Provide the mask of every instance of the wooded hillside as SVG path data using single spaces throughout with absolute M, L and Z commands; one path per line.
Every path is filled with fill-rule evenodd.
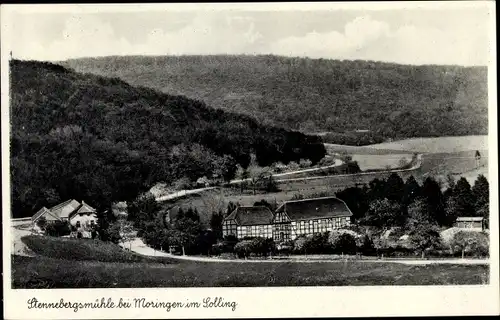
M 80 59 L 63 62 L 66 66 L 82 71 L 120 78 L 132 84 L 151 87 L 167 93 L 184 95 L 188 97 L 201 100 L 214 107 L 252 116 L 260 122 L 308 132 L 332 131 L 336 133 L 327 136 L 325 141 L 346 144 L 366 144 L 384 141 L 389 138 L 395 139 L 422 136 L 442 136 L 487 134 L 487 67 L 432 66 L 415 66 L 365 61 L 348 61 L 270 56 L 171 56 L 153 57 L 129 56 Z M 367 132 L 354 134 L 354 130 L 371 130 Z
M 85 201 L 100 209 L 111 205 L 111 201 L 134 199 L 139 192 L 149 189 L 156 182 L 174 183 L 179 180 L 194 180 L 203 176 L 227 181 L 233 177 L 238 164 L 245 168 L 250 162 L 251 154 L 255 154 L 257 162 L 264 166 L 278 161 L 287 162 L 308 159 L 314 163 L 322 159 L 326 152 L 320 138 L 278 128 L 261 125 L 249 117 L 213 109 L 201 102 L 183 97 L 164 94 L 151 89 L 134 87 L 118 79 L 78 73 L 58 65 L 33 61 L 11 60 L 10 65 L 11 95 L 11 170 L 12 210 L 14 217 L 29 216 L 39 209 L 72 198 Z

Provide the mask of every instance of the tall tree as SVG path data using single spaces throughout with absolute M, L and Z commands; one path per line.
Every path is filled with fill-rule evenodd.
M 457 182 L 453 192 L 453 197 L 455 201 L 455 210 L 457 216 L 466 216 L 464 217 L 476 216 L 475 203 L 475 197 L 471 189 L 469 182 L 462 176 Z
M 409 206 L 414 200 L 421 196 L 421 188 L 417 181 L 415 179 L 413 175 L 411 175 L 406 181 L 403 190 L 403 194 L 401 203 L 405 207 Z
M 401 177 L 396 173 L 392 173 L 387 180 L 385 186 L 385 197 L 391 201 L 398 202 L 396 203 L 401 203 L 402 198 L 403 196 L 404 188 L 405 184 Z
M 223 234 L 222 231 L 222 226 L 224 218 L 223 211 L 218 211 L 220 212 L 216 212 L 212 213 L 210 221 L 210 226 L 212 230 L 217 238 L 218 239 L 222 239 Z
M 477 216 L 482 216 L 486 219 L 489 218 L 489 183 L 486 177 L 482 174 L 476 179 L 472 188 L 472 192 L 476 201 L 475 202 L 475 211 Z
M 380 200 L 376 200 L 370 203 L 369 209 L 365 218 L 361 220 L 361 224 L 372 226 L 384 228 L 389 228 L 394 226 L 398 226 L 402 225 L 404 218 L 402 214 L 401 208 L 399 204 L 395 202 L 392 202 L 387 199 Z
M 422 188 L 422 195 L 426 200 L 428 204 L 429 208 L 428 209 L 430 214 L 433 218 L 439 225 L 443 225 L 446 221 L 445 202 L 444 197 L 439 184 L 435 179 L 429 177 L 425 179 Z
M 420 197 L 413 202 L 409 205 L 407 210 L 408 214 L 405 225 L 408 230 L 414 230 L 418 228 L 422 225 L 436 224 L 434 217 L 429 210 L 430 208 L 426 198 Z

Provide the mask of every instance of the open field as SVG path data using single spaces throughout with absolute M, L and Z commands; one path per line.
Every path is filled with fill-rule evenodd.
M 488 136 L 484 135 L 476 135 L 474 136 L 461 136 L 447 137 L 425 138 L 415 138 L 396 141 L 372 145 L 368 146 L 371 148 L 383 150 L 389 149 L 394 150 L 400 150 L 424 153 L 451 153 L 463 151 L 482 150 L 488 150 Z
M 402 150 L 400 149 L 394 149 L 396 150 L 377 148 L 372 148 L 372 145 L 366 146 L 356 146 L 344 145 L 324 143 L 326 149 L 329 154 L 342 153 L 354 154 L 367 155 L 383 155 L 400 154 Z
M 445 182 L 447 175 L 453 176 L 456 180 L 463 176 L 472 184 L 473 184 L 479 174 L 484 174 L 488 179 L 488 154 L 486 150 L 479 150 L 482 156 L 480 160 L 476 161 L 474 157 L 476 151 L 466 151 L 450 153 L 441 153 L 425 154 L 423 158 L 424 159 L 421 171 L 423 177 L 432 176 Z
M 289 262 L 267 263 L 235 262 L 219 264 L 207 262 L 196 262 L 188 261 L 175 264 L 141 263 L 114 263 L 94 261 L 71 261 L 42 257 L 30 257 L 12 256 L 13 277 L 12 282 L 14 288 L 103 288 L 158 287 L 242 287 L 265 286 L 352 286 L 369 285 L 450 285 L 485 284 L 489 282 L 489 267 L 481 265 L 436 265 L 414 266 L 392 263 L 350 262 L 331 262 L 299 263 Z M 67 265 L 72 267 L 61 267 Z
M 352 160 L 356 161 L 362 171 L 368 170 L 379 169 L 396 169 L 401 167 L 410 162 L 412 158 L 412 154 L 404 153 L 400 154 L 373 155 L 359 154 L 352 154 Z

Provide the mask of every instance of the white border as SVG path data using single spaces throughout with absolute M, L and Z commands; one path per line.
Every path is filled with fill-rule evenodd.
M 8 319 L 42 319 L 121 318 L 125 319 L 140 318 L 210 318 L 274 317 L 353 316 L 373 316 L 482 315 L 499 314 L 498 229 L 498 173 L 496 71 L 496 35 L 494 1 L 447 2 L 381 2 L 327 3 L 191 4 L 154 4 L 140 5 L 136 4 L 116 5 L 1 5 L 2 40 L 1 55 L 2 85 L 1 89 L 2 159 L 3 248 L 4 296 L 4 317 Z M 474 8 L 482 5 L 490 9 L 491 46 L 489 72 L 489 178 L 491 189 L 490 205 L 491 215 L 491 251 L 490 285 L 480 286 L 430 286 L 380 287 L 376 286 L 354 287 L 298 287 L 276 288 L 210 288 L 106 289 L 12 290 L 10 280 L 10 204 L 9 143 L 8 73 L 8 62 L 9 42 L 16 40 L 9 37 L 9 18 L 11 13 L 18 11 L 38 13 L 43 12 L 110 12 L 162 10 L 178 11 L 193 10 L 238 10 L 261 11 L 284 10 L 327 10 L 331 9 L 376 10 L 419 8 L 442 9 Z M 206 297 L 220 296 L 227 300 L 236 300 L 239 304 L 234 312 L 229 309 L 186 309 L 169 311 L 150 309 L 121 310 L 111 309 L 84 309 L 76 313 L 70 310 L 28 310 L 26 300 L 35 296 L 40 299 L 58 301 L 62 296 L 66 299 L 87 299 L 91 301 L 100 297 L 128 298 L 142 296 L 154 300 L 158 298 L 171 301 L 196 300 Z

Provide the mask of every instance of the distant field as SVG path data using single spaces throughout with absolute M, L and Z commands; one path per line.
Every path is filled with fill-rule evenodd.
M 409 163 L 412 158 L 412 154 L 396 154 L 376 155 L 356 154 L 352 154 L 352 160 L 357 161 L 359 166 L 362 171 L 368 170 L 379 169 L 395 169 L 401 167 L 405 164 Z
M 369 148 L 379 149 L 384 150 L 388 149 L 395 150 L 400 150 L 424 153 L 445 153 L 488 149 L 488 136 L 484 135 L 479 135 L 477 136 L 464 136 L 448 137 L 426 138 L 416 138 L 396 141 L 392 142 L 370 145 Z
M 451 153 L 439 153 L 427 154 L 423 156 L 422 172 L 424 177 L 429 176 L 433 176 L 444 181 L 447 175 L 451 175 L 458 179 L 463 175 L 472 184 L 480 173 L 488 177 L 488 159 L 486 150 L 479 150 L 482 155 L 481 159 L 477 163 L 474 157 L 476 151 L 466 151 Z
M 325 147 L 328 153 L 332 154 L 345 152 L 349 154 L 372 155 L 383 155 L 400 154 L 402 150 L 394 149 L 396 150 L 377 148 L 372 148 L 372 145 L 368 146 L 354 146 L 334 144 L 324 143 Z
M 275 263 L 255 263 L 247 262 L 219 263 L 186 261 L 175 264 L 141 263 L 110 263 L 94 261 L 72 261 L 41 257 L 30 257 L 12 256 L 12 268 L 13 272 L 12 283 L 13 288 L 129 288 L 152 287 L 246 287 L 269 286 L 350 286 L 373 285 L 448 285 L 487 284 L 489 280 L 489 267 L 481 265 L 435 265 L 415 266 L 393 263 L 363 262 L 333 262 L 299 263 L 289 262 Z

